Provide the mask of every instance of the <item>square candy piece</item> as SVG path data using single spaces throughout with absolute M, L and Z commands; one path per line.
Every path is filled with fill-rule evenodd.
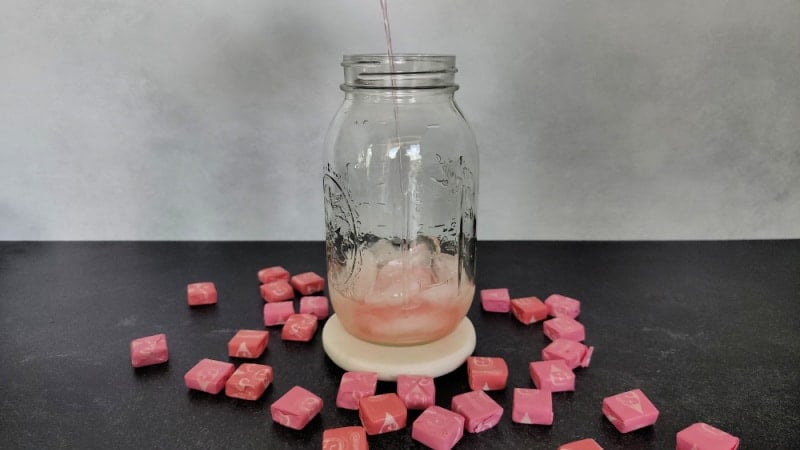
M 434 379 L 428 376 L 398 375 L 397 380 L 397 393 L 408 409 L 424 409 L 435 404 L 435 388 Z
M 291 285 L 300 293 L 307 296 L 317 292 L 320 292 L 324 290 L 325 281 L 324 278 L 312 272 L 305 272 L 291 277 Z
M 734 450 L 738 449 L 739 443 L 739 438 L 705 423 L 696 423 L 676 433 L 676 450 Z
M 480 291 L 481 303 L 484 310 L 488 312 L 508 313 L 510 309 L 510 297 L 508 289 L 504 288 L 498 288 L 496 289 L 484 289 Z
M 269 406 L 273 421 L 283 426 L 297 430 L 303 429 L 321 410 L 323 406 L 322 399 L 309 391 L 299 386 L 295 386 Z
M 584 440 L 575 441 L 559 446 L 557 450 L 604 450 L 594 439 L 589 438 Z
M 261 283 L 264 284 L 276 281 L 286 281 L 288 282 L 290 278 L 290 274 L 287 270 L 280 266 L 274 266 L 272 267 L 265 268 L 258 271 L 258 278 Z
M 256 400 L 260 398 L 273 379 L 273 371 L 271 366 L 258 364 L 242 363 L 236 370 L 227 381 L 225 387 L 225 396 L 247 400 Z
M 268 303 L 264 305 L 263 313 L 265 326 L 270 326 L 284 324 L 290 315 L 295 314 L 294 305 L 292 301 L 285 301 L 287 302 Z
M 456 413 L 438 406 L 431 406 L 423 411 L 421 415 L 415 420 L 412 426 L 412 439 L 413 439 L 434 450 L 449 450 L 453 448 L 463 436 L 464 428 L 464 417 Z
M 376 372 L 353 371 L 351 372 L 345 372 L 342 377 L 339 386 L 336 401 L 337 407 L 346 409 L 355 410 L 359 410 L 359 402 L 362 398 L 375 395 L 377 385 L 378 375 Z
M 212 394 L 218 394 L 225 386 L 226 382 L 234 371 L 234 365 L 230 363 L 208 359 L 202 359 L 184 375 L 185 384 L 188 388 L 205 392 Z
M 497 425 L 501 418 L 503 413 L 503 408 L 483 391 L 473 391 L 457 395 L 452 398 L 451 409 L 461 415 L 465 418 L 465 430 L 471 433 L 478 433 L 489 429 Z
M 585 345 L 579 342 L 561 338 L 555 340 L 542 350 L 542 360 L 564 360 L 569 367 L 573 369 L 577 367 L 588 367 L 593 353 L 594 348 Z
M 275 302 L 280 302 L 294 299 L 294 292 L 290 284 L 284 280 L 280 280 L 260 285 L 260 292 L 262 297 L 265 301 L 270 303 Z
M 407 422 L 407 410 L 401 399 L 395 393 L 387 393 L 387 394 L 365 397 L 360 400 L 359 405 L 359 416 L 367 434 L 372 435 L 380 434 L 395 431 L 404 428 Z
M 283 341 L 294 341 L 307 342 L 312 339 L 317 329 L 317 318 L 310 314 L 292 314 L 287 318 L 282 330 L 281 337 Z
M 230 357 L 247 358 L 254 359 L 260 357 L 268 345 L 269 333 L 263 330 L 239 330 L 228 343 L 228 354 Z
M 622 433 L 627 433 L 654 424 L 658 418 L 659 412 L 640 389 L 634 389 L 634 390 L 607 397 L 603 401 L 602 408 L 602 412 L 617 429 Z
M 543 331 L 546 336 L 552 340 L 561 339 L 566 339 L 580 342 L 581 341 L 585 340 L 585 329 L 583 325 L 576 320 L 565 317 L 557 317 L 552 319 L 548 320 L 543 323 Z
M 323 450 L 368 450 L 368 442 L 364 428 L 360 426 L 351 426 L 347 427 L 343 427 L 323 430 L 322 447 Z
M 557 294 L 553 294 L 544 301 L 548 309 L 548 314 L 553 317 L 566 317 L 574 319 L 580 314 L 580 301 Z
M 547 318 L 548 313 L 546 305 L 538 298 L 531 296 L 533 297 L 528 297 L 510 300 L 511 310 L 514 316 L 522 323 L 528 325 Z
M 550 391 L 534 389 L 515 388 L 513 398 L 512 421 L 517 423 L 526 424 L 552 425 L 553 421 L 552 395 Z
M 551 361 L 543 361 L 531 362 L 529 365 L 530 376 L 534 384 L 538 389 L 553 392 L 575 391 L 575 375 L 569 366 L 562 360 L 553 360 Z
M 300 313 L 316 315 L 315 316 L 320 320 L 326 319 L 329 314 L 329 306 L 327 297 L 321 296 L 305 296 L 300 299 Z
M 474 390 L 503 390 L 506 386 L 508 375 L 508 368 L 504 359 L 499 357 L 467 357 L 467 365 L 468 377 L 470 388 Z
M 217 292 L 213 282 L 200 282 L 187 285 L 187 289 L 188 305 L 193 306 L 216 304 L 217 302 Z
M 150 336 L 138 338 L 131 341 L 130 346 L 131 365 L 135 368 L 143 367 L 162 363 L 168 361 L 168 347 L 165 333 Z

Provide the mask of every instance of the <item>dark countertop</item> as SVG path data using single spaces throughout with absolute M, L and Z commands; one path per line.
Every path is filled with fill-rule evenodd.
M 273 366 L 276 380 L 259 401 L 249 402 L 187 390 L 182 375 L 202 357 L 227 360 L 226 343 L 239 328 L 264 328 L 256 271 L 269 265 L 282 265 L 293 273 L 309 270 L 324 274 L 323 244 L 316 242 L 112 242 L 47 242 L 29 243 L 1 242 L 0 251 L 0 448 L 320 448 L 322 429 L 359 423 L 357 412 L 336 409 L 335 394 L 342 371 L 323 355 L 319 331 L 311 343 L 282 342 L 279 327 L 271 327 L 269 348 L 258 361 Z M 510 315 L 484 313 L 475 301 L 469 315 L 478 330 L 477 356 L 504 356 L 511 370 L 507 389 L 490 393 L 506 410 L 498 427 L 477 435 L 467 434 L 456 448 L 555 448 L 561 443 L 592 436 L 606 449 L 673 449 L 676 432 L 697 421 L 705 421 L 742 438 L 742 449 L 788 449 L 800 442 L 800 240 L 779 241 L 567 243 L 563 242 L 480 242 L 478 252 L 478 288 L 508 287 L 513 297 L 561 293 L 582 300 L 581 322 L 587 327 L 587 343 L 596 347 L 590 368 L 577 370 L 576 393 L 554 393 L 555 423 L 551 426 L 519 425 L 510 421 L 512 387 L 532 387 L 527 366 L 548 342 L 539 323 L 525 327 Z M 635 388 L 641 388 L 661 412 L 656 425 L 623 436 L 600 414 L 603 397 Z M 323 412 L 301 432 L 273 424 L 268 406 L 296 383 L 318 394 L 325 401 Z M 163 332 L 168 336 L 170 360 L 167 364 L 135 370 L 129 364 L 130 339 Z M 221 298 L 216 306 L 194 309 L 186 306 L 186 283 L 214 280 Z M 437 380 L 437 403 L 448 408 L 451 396 L 468 390 L 464 366 Z M 372 448 L 423 448 L 410 439 L 410 423 L 420 412 L 410 412 L 409 429 L 368 438 Z M 378 392 L 393 392 L 395 384 L 380 382 Z

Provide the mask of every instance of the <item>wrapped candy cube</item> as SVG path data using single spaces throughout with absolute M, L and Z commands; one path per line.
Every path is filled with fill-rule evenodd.
M 581 341 L 585 340 L 585 329 L 583 325 L 576 320 L 565 317 L 557 317 L 552 319 L 548 320 L 543 323 L 543 331 L 546 336 L 552 340 L 561 339 L 566 339 L 576 341 Z
M 494 312 L 507 313 L 510 309 L 510 297 L 508 289 L 504 288 L 499 288 L 495 289 L 484 289 L 480 291 L 481 303 L 484 310 L 488 312 Z
M 620 433 L 627 433 L 654 424 L 658 418 L 659 412 L 640 389 L 635 389 L 608 397 L 603 400 L 602 408 L 602 412 L 617 429 Z
M 205 392 L 212 394 L 218 394 L 225 386 L 226 382 L 234 371 L 234 365 L 229 363 L 208 359 L 202 359 L 184 375 L 185 384 L 188 388 Z
M 551 361 L 543 361 L 531 362 L 529 365 L 530 376 L 534 384 L 538 389 L 553 392 L 575 391 L 575 375 L 569 366 L 562 360 L 553 360 Z
M 263 299 L 267 302 L 280 302 L 294 299 L 294 291 L 289 283 L 283 280 L 280 280 L 260 285 L 260 292 Z
M 580 314 L 580 301 L 558 294 L 552 294 L 544 302 L 548 309 L 548 314 L 553 317 L 566 317 L 574 319 Z
M 364 428 L 360 426 L 349 426 L 339 428 L 327 429 L 323 431 L 322 446 L 322 450 L 368 450 L 368 442 Z
M 359 402 L 359 417 L 368 435 L 374 435 L 395 431 L 405 427 L 407 419 L 407 410 L 401 399 L 394 392 L 362 398 Z
M 378 378 L 377 372 L 353 371 L 351 372 L 345 372 L 342 377 L 339 386 L 336 401 L 336 407 L 353 410 L 358 410 L 361 398 L 375 395 Z
M 526 424 L 552 425 L 553 420 L 552 396 L 551 391 L 535 389 L 515 388 L 513 398 L 512 421 L 517 423 Z
M 739 438 L 705 423 L 696 423 L 676 433 L 676 450 L 736 450 L 739 445 Z
M 604 450 L 594 439 L 589 438 L 584 440 L 575 441 L 559 446 L 557 450 Z
M 555 340 L 542 350 L 542 359 L 547 360 L 564 360 L 569 367 L 573 369 L 577 367 L 588 367 L 590 362 L 594 347 L 588 347 L 582 343 L 566 339 L 561 338 Z
M 451 403 L 451 409 L 465 418 L 465 430 L 471 433 L 478 433 L 489 429 L 497 425 L 501 418 L 503 413 L 503 408 L 482 390 L 477 390 L 453 396 Z
M 312 339 L 317 329 L 317 317 L 310 314 L 292 314 L 287 318 L 282 330 L 281 336 L 282 340 L 289 341 L 294 341 L 307 342 Z
M 228 353 L 229 357 L 248 358 L 252 359 L 260 357 L 268 345 L 269 333 L 263 330 L 239 330 L 228 343 Z
M 288 282 L 290 278 L 290 274 L 287 270 L 280 266 L 274 266 L 272 267 L 265 268 L 258 271 L 258 278 L 261 283 L 265 284 L 276 281 L 286 281 Z
M 474 390 L 503 390 L 506 386 L 508 375 L 508 368 L 504 359 L 499 357 L 467 357 L 467 365 L 468 377 L 470 388 Z
M 398 375 L 397 380 L 397 393 L 408 409 L 424 409 L 435 404 L 435 389 L 434 378 L 427 376 L 403 375 Z
M 157 334 L 151 336 L 143 337 L 132 340 L 130 344 L 130 351 L 131 363 L 134 368 L 143 367 L 158 364 L 165 362 L 169 359 L 167 342 L 165 334 Z
M 196 283 L 187 284 L 187 289 L 188 305 L 193 306 L 216 304 L 217 302 L 217 292 L 213 282 L 200 282 Z
M 323 402 L 321 398 L 307 390 L 299 386 L 295 386 L 287 392 L 270 406 L 270 410 L 273 421 L 279 424 L 292 429 L 299 430 L 303 429 L 321 410 L 323 406 Z
M 328 299 L 324 296 L 305 296 L 300 299 L 300 313 L 311 314 L 316 316 L 320 320 L 326 319 L 329 314 Z
M 264 305 L 263 313 L 265 326 L 270 326 L 284 324 L 290 315 L 295 314 L 294 305 L 290 300 L 285 302 L 269 303 Z
M 547 318 L 548 313 L 547 306 L 538 298 L 534 296 L 516 299 L 510 300 L 512 314 L 522 323 L 528 325 Z
M 273 380 L 273 371 L 271 366 L 258 364 L 242 363 L 228 379 L 225 385 L 225 396 L 247 400 L 258 400 Z
M 291 277 L 291 285 L 300 293 L 307 296 L 317 292 L 324 291 L 325 279 L 313 272 L 305 272 Z
M 438 406 L 430 406 L 415 420 L 412 426 L 412 439 L 413 439 L 434 450 L 449 450 L 453 448 L 463 436 L 465 419 L 461 415 Z

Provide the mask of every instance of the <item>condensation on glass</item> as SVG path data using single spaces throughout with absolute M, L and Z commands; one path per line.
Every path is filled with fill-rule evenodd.
M 393 345 L 413 345 L 437 340 L 453 331 L 467 313 L 475 292 L 476 203 L 478 190 L 478 152 L 474 134 L 454 101 L 455 56 L 395 54 L 391 59 L 386 55 L 350 55 L 343 58 L 345 99 L 335 116 L 326 137 L 323 183 L 325 207 L 327 264 L 330 296 L 333 308 L 345 329 L 354 336 L 375 343 Z

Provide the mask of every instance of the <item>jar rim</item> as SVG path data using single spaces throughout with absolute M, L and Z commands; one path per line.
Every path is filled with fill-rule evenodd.
M 422 89 L 441 89 L 445 88 L 454 90 L 458 88 L 454 80 L 454 76 L 457 71 L 455 64 L 455 56 L 442 54 L 399 53 L 391 56 L 387 54 L 358 54 L 344 55 L 341 64 L 344 68 L 345 82 L 342 86 L 343 90 L 360 89 L 388 89 L 395 90 Z

